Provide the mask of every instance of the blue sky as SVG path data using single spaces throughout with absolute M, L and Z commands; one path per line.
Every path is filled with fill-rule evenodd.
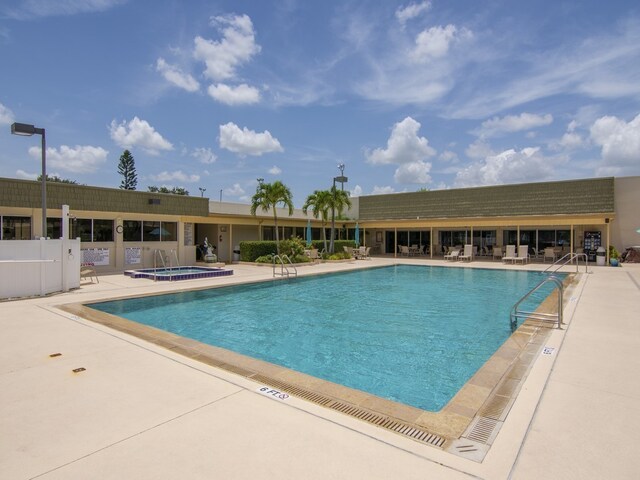
M 116 169 L 124 148 L 134 155 L 140 191 L 151 185 L 177 186 L 219 200 L 246 202 L 255 191 L 257 178 L 282 181 L 291 188 L 298 208 L 313 190 L 329 188 L 341 162 L 345 164 L 346 188 L 356 195 L 607 176 L 640 175 L 640 4 L 630 1 L 348 1 L 282 0 L 278 1 L 60 0 L 27 0 L 0 3 L 0 177 L 35 178 L 40 172 L 39 137 L 23 138 L 10 135 L 11 122 L 32 123 L 47 130 L 48 172 L 84 184 L 118 188 L 121 178 Z

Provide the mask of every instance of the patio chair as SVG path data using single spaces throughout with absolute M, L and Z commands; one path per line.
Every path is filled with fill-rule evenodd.
M 370 259 L 370 255 L 369 255 L 371 248 L 372 247 L 366 247 L 362 246 L 364 247 L 360 247 L 360 250 L 359 255 L 361 259 Z
M 492 258 L 495 259 L 502 259 L 503 257 L 503 253 L 502 248 L 498 246 L 494 246 L 492 250 Z
M 311 260 L 315 262 L 320 260 L 320 258 L 321 258 L 317 249 L 311 249 L 306 251 L 307 255 Z
M 446 260 L 456 261 L 459 257 L 460 253 L 460 250 L 458 249 L 452 249 L 450 253 L 445 255 L 444 258 Z
M 516 254 L 516 246 L 514 245 L 507 245 L 505 254 L 502 258 L 503 263 L 507 263 L 505 262 L 510 261 L 515 264 Z
M 91 283 L 93 283 L 93 278 L 95 278 L 97 284 L 99 280 L 93 263 L 87 263 L 82 263 L 80 269 L 80 280 L 87 278 L 91 280 Z
M 411 254 L 410 250 L 408 246 L 400 246 L 400 252 L 401 256 L 410 256 Z
M 516 258 L 515 256 L 514 263 L 517 261 L 521 261 L 523 264 L 529 262 L 528 245 L 520 245 L 518 248 L 518 254 Z
M 548 247 L 544 249 L 543 260 L 543 262 L 546 263 L 547 258 L 550 258 L 554 263 L 556 259 L 557 258 L 555 250 L 553 247 Z
M 473 246 L 471 245 L 465 245 L 464 248 L 464 253 L 458 256 L 459 260 L 465 260 L 472 261 L 473 257 Z

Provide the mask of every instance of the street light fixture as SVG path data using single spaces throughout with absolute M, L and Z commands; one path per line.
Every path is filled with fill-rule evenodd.
M 36 127 L 30 124 L 16 123 L 11 124 L 11 133 L 15 135 L 24 136 L 31 136 L 35 134 L 41 135 L 41 147 L 42 169 L 41 179 L 42 201 L 42 236 L 46 238 L 47 234 L 47 228 L 46 183 L 46 142 L 45 129 Z
M 200 191 L 201 195 L 202 198 L 204 195 L 205 190 L 206 192 L 206 188 L 200 187 L 198 187 Z
M 340 182 L 341 184 L 342 191 L 344 191 L 344 185 L 348 180 L 348 178 L 344 176 L 344 170 L 345 166 L 342 162 L 338 166 L 339 170 L 340 168 L 341 175 L 333 178 L 333 188 L 332 192 L 335 196 L 335 192 L 336 182 Z M 329 249 L 331 253 L 334 253 L 335 231 L 335 198 L 332 207 L 332 223 L 331 236 L 330 247 Z

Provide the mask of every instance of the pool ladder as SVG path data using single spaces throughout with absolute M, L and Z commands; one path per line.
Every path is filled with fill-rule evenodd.
M 585 269 L 585 273 L 590 273 L 588 269 L 589 262 L 587 254 L 583 253 L 573 253 L 569 252 L 562 257 L 557 260 L 543 271 L 539 274 L 550 274 L 552 275 L 557 272 L 563 267 L 575 261 L 576 265 L 576 273 L 578 273 L 580 264 L 580 260 L 584 260 Z M 553 271 L 550 270 L 556 267 Z
M 512 332 L 516 330 L 518 319 L 529 319 L 556 324 L 558 329 L 562 329 L 563 319 L 563 295 L 564 287 L 562 281 L 553 274 L 545 278 L 518 301 L 512 308 L 510 315 L 510 324 Z M 549 282 L 554 283 L 558 292 L 557 313 L 544 313 L 535 311 L 533 312 L 521 310 L 520 305 L 533 294 Z
M 155 248 L 153 257 L 154 265 L 154 281 L 157 281 L 157 276 L 156 272 L 160 265 L 158 265 L 158 259 L 160 259 L 160 262 L 164 270 L 169 270 L 169 281 L 172 281 L 172 272 L 174 267 L 173 262 L 175 258 L 175 268 L 180 267 L 178 259 L 176 249 L 171 249 L 166 257 L 169 264 L 168 269 L 165 259 L 166 250 L 156 249 Z
M 297 269 L 293 264 L 289 256 L 285 254 L 280 255 L 274 255 L 272 262 L 273 273 L 273 277 L 278 276 L 286 277 L 295 276 L 297 277 Z M 280 272 L 277 271 L 278 264 L 279 266 Z M 289 266 L 291 269 L 290 271 Z

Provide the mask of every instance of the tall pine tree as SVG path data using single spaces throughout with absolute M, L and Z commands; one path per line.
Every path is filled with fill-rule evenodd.
M 118 168 L 118 173 L 122 175 L 123 179 L 120 186 L 120 189 L 131 190 L 135 190 L 137 185 L 137 176 L 135 166 L 134 158 L 128 150 L 125 150 L 120 157 Z

